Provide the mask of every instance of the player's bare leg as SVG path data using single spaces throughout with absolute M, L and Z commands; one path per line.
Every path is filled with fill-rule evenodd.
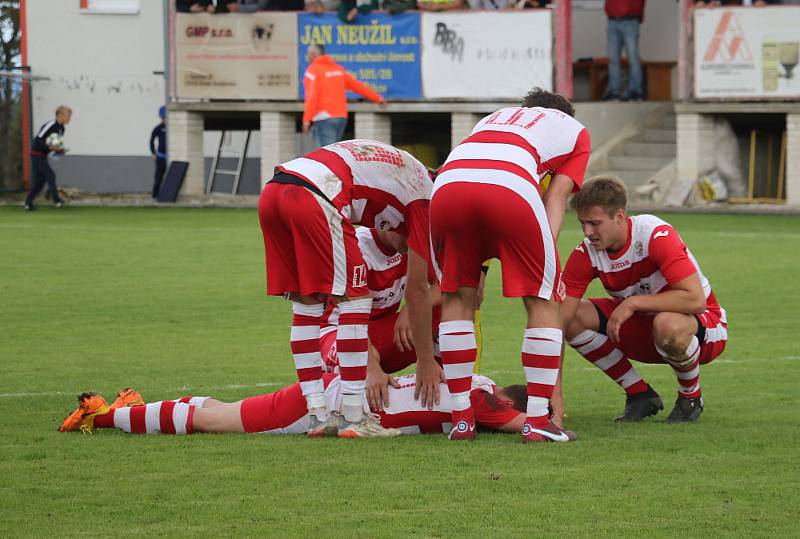
M 665 361 L 674 369 L 679 384 L 678 395 L 674 408 L 667 418 L 668 422 L 692 422 L 698 419 L 703 410 L 704 404 L 701 394 L 700 385 L 700 359 L 701 346 L 696 334 L 698 330 L 698 322 L 694 316 L 679 313 L 663 312 L 655 316 L 653 322 L 653 336 L 656 348 Z
M 580 354 L 618 384 L 626 392 L 626 402 L 623 414 L 614 419 L 619 422 L 637 422 L 649 416 L 657 414 L 664 407 L 660 397 L 641 376 L 619 348 L 604 334 L 600 332 L 600 319 L 596 308 L 589 300 L 581 299 L 574 318 L 566 327 L 567 342 Z
M 194 430 L 198 432 L 219 433 L 241 433 L 245 432 L 241 417 L 241 401 L 233 403 L 225 403 L 212 399 L 205 402 L 201 408 L 195 410 L 194 417 Z
M 566 442 L 576 439 L 575 433 L 563 430 L 550 421 L 549 402 L 553 394 L 560 368 L 563 346 L 563 336 L 560 317 L 560 305 L 557 301 L 528 296 L 522 299 L 528 316 L 528 321 L 522 345 L 522 361 L 527 381 L 528 394 L 527 415 L 522 431 L 523 442 Z
M 290 340 L 292 353 L 303 396 L 305 397 L 311 418 L 311 422 L 308 434 L 310 437 L 335 436 L 338 430 L 338 425 L 333 424 L 329 417 L 329 412 L 326 408 L 324 396 L 323 371 L 323 363 L 320 351 L 319 334 L 325 306 L 320 297 L 307 296 L 295 293 L 291 295 L 293 316 Z
M 449 436 L 450 440 L 471 440 L 475 438 L 475 418 L 470 401 L 470 394 L 472 383 L 472 375 L 477 352 L 474 325 L 474 313 L 478 304 L 478 288 L 460 287 L 455 293 L 442 293 L 442 320 L 439 327 L 439 344 L 444 371 L 449 391 L 453 399 L 452 424 L 453 426 Z

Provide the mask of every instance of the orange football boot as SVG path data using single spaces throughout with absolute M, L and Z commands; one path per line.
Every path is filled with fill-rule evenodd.
M 140 393 L 131 388 L 127 388 L 120 392 L 119 392 L 116 399 L 110 406 L 112 410 L 125 407 L 129 407 L 146 404 Z
M 95 416 L 109 413 L 110 409 L 105 399 L 101 396 L 93 392 L 88 392 L 78 395 L 79 407 L 64 420 L 59 428 L 59 432 L 79 431 L 90 434 L 93 430 L 93 424 Z

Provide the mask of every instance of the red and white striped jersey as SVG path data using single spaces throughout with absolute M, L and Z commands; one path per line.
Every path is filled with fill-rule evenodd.
M 380 241 L 375 230 L 360 226 L 356 231 L 359 247 L 367 267 L 367 284 L 372 301 L 372 309 L 369 318 L 373 320 L 397 311 L 404 296 L 406 281 L 407 256 L 397 252 L 386 246 Z M 326 309 L 320 331 L 321 336 L 336 330 L 338 323 L 338 311 L 334 302 L 330 301 Z
M 433 183 L 424 165 L 407 152 L 384 143 L 367 140 L 351 140 L 328 145 L 304 156 L 279 165 L 277 169 L 301 178 L 318 187 L 351 223 L 373 228 L 392 230 L 408 238 L 409 247 L 425 259 L 429 260 L 429 236 L 428 211 Z
M 356 230 L 356 235 L 367 269 L 367 284 L 372 301 L 371 320 L 397 311 L 404 296 L 406 282 L 407 256 L 395 251 L 381 242 L 375 229 L 362 227 Z
M 514 183 L 520 178 L 538 187 L 543 176 L 548 173 L 567 175 L 574 181 L 574 191 L 580 190 L 591 150 L 589 132 L 582 124 L 570 116 L 558 110 L 538 107 L 529 108 L 517 107 L 506 107 L 484 118 L 476 125 L 470 135 L 452 151 L 437 177 L 437 184 L 441 181 L 470 181 L 502 185 L 514 189 Z
M 567 296 L 582 298 L 591 280 L 599 278 L 608 293 L 613 297 L 621 299 L 636 295 L 657 294 L 694 273 L 698 274 L 710 310 L 720 310 L 707 279 L 703 274 L 695 258 L 671 225 L 657 217 L 645 214 L 628 218 L 628 236 L 626 244 L 619 252 L 611 253 L 605 250 L 596 250 L 586 238 L 575 248 L 568 260 L 563 275 Z
M 381 424 L 386 427 L 398 428 L 405 434 L 434 433 L 449 432 L 453 403 L 445 383 L 440 384 L 440 402 L 430 411 L 414 399 L 415 374 L 398 377 L 399 388 L 389 387 L 389 406 L 379 414 Z M 268 413 L 271 417 L 248 417 L 248 423 L 261 425 L 267 429 L 261 432 L 275 434 L 297 434 L 306 432 L 309 424 L 306 402 L 298 388 L 299 384 L 295 384 L 276 393 L 257 397 L 269 405 L 249 408 L 259 415 Z M 494 381 L 476 374 L 473 378 L 471 397 L 477 424 L 497 429 L 517 418 L 522 412 L 515 410 L 509 403 L 502 401 L 489 402 L 495 387 Z M 325 385 L 325 398 L 327 409 L 336 409 L 341 402 L 341 388 L 339 375 L 326 374 L 323 378 Z M 365 412 L 370 411 L 365 397 L 363 403 Z

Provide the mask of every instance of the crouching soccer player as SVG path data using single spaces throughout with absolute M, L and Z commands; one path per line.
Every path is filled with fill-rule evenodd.
M 639 374 L 627 359 L 648 363 L 666 363 L 672 367 L 679 383 L 678 398 L 667 420 L 671 422 L 697 421 L 703 409 L 700 385 L 700 365 L 709 363 L 721 354 L 727 341 L 727 320 L 696 260 L 672 226 L 653 215 L 627 216 L 626 211 L 627 196 L 624 184 L 614 177 L 594 177 L 570 200 L 586 237 L 574 250 L 568 260 L 563 275 L 567 296 L 562 309 L 568 343 L 625 390 L 627 397 L 624 412 L 615 421 L 639 421 L 664 409 L 660 397 Z M 581 299 L 591 281 L 596 278 L 600 280 L 611 298 Z
M 145 403 L 139 393 L 129 388 L 119 393 L 117 399 L 109 406 L 102 396 L 92 393 L 84 393 L 78 396 L 79 406 L 61 425 L 60 432 L 78 431 L 89 432 L 99 428 L 116 428 L 126 432 L 154 434 L 232 433 L 306 434 L 313 425 L 300 383 L 295 383 L 276 392 L 252 397 L 233 403 L 226 403 L 207 397 L 184 397 L 176 400 Z M 397 378 L 398 384 L 388 388 L 390 404 L 377 414 L 371 414 L 365 398 L 362 403 L 364 413 L 371 416 L 385 428 L 404 434 L 424 434 L 450 432 L 453 402 L 446 385 L 442 383 L 439 403 L 430 410 L 414 397 L 416 382 L 414 374 Z M 520 433 L 525 419 L 527 392 L 524 385 L 497 387 L 493 381 L 483 376 L 475 376 L 470 394 L 477 424 L 485 429 Z M 333 410 L 342 398 L 342 384 L 339 375 L 323 374 L 324 398 L 328 406 Z

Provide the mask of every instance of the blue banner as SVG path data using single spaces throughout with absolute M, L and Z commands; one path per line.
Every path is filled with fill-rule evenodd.
M 299 94 L 303 97 L 303 75 L 307 66 L 306 51 L 310 44 L 322 44 L 326 54 L 342 66 L 352 75 L 387 99 L 418 99 L 422 97 L 420 53 L 420 13 L 406 13 L 395 15 L 376 13 L 358 16 L 353 24 L 343 24 L 334 13 L 319 14 L 301 13 L 298 17 Z

